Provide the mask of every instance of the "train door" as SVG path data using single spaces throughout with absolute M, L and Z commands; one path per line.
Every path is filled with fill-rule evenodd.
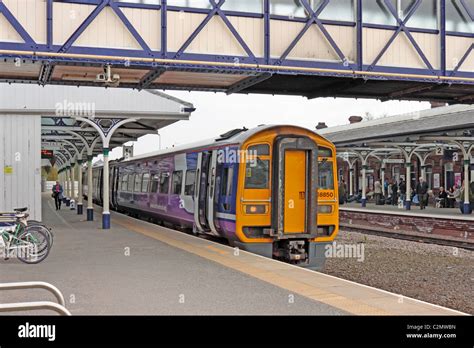
M 198 154 L 197 166 L 196 179 L 195 202 L 194 217 L 196 227 L 201 231 L 209 231 L 210 229 L 209 224 L 207 218 L 208 215 L 207 210 L 207 202 L 206 198 L 208 190 L 209 171 L 211 158 L 211 152 L 203 152 Z
M 317 144 L 309 138 L 303 137 L 278 137 L 274 149 L 274 172 L 276 176 L 273 182 L 273 194 L 272 198 L 273 204 L 272 221 L 273 229 L 280 234 L 295 234 L 309 236 L 317 236 L 317 201 L 318 153 Z
M 284 231 L 287 233 L 305 233 L 306 211 L 306 191 L 307 153 L 303 150 L 286 150 L 284 154 L 284 191 L 283 196 L 285 197 L 284 212 Z
M 219 236 L 215 225 L 216 209 L 216 191 L 215 193 L 216 188 L 217 160 L 217 150 L 213 150 L 210 159 L 208 175 L 208 187 L 206 207 L 207 213 L 207 219 L 209 227 L 213 235 Z

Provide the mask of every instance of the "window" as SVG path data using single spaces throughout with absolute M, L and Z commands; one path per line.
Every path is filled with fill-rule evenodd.
M 226 196 L 231 196 L 232 194 L 233 174 L 233 168 L 231 167 L 226 167 L 228 168 L 224 168 L 222 178 L 221 195 Z
M 211 5 L 209 1 L 210 0 L 168 0 L 167 3 L 168 6 L 189 7 L 198 8 L 211 9 Z
M 196 177 L 196 170 L 189 170 L 186 172 L 185 187 L 185 193 L 183 193 L 187 196 L 194 196 Z
M 172 182 L 172 194 L 179 195 L 181 194 L 182 185 L 183 171 L 175 171 L 174 173 L 173 171 Z
M 112 0 L 115 2 L 133 3 L 136 4 L 145 4 L 158 5 L 160 4 L 160 0 Z
M 249 146 L 248 149 L 248 154 L 251 156 L 256 156 L 254 155 L 260 156 L 264 156 L 269 155 L 270 150 L 269 145 L 265 144 L 260 144 L 258 145 Z
M 388 9 L 385 5 L 383 0 L 362 0 L 362 10 L 363 22 L 372 24 L 389 25 L 393 26 L 397 24 L 396 19 Z M 396 10 L 397 7 L 397 0 L 391 0 L 391 3 Z
M 148 192 L 148 188 L 150 179 L 150 174 L 148 173 L 144 173 L 146 174 L 143 174 L 142 184 L 141 191 L 142 193 L 146 193 Z
M 135 174 L 134 189 L 135 190 L 132 192 L 138 193 L 136 192 L 141 192 L 141 186 L 142 174 Z
M 245 181 L 245 189 L 267 189 L 269 182 L 269 160 L 264 160 L 257 158 L 256 162 L 247 162 L 246 166 Z
M 126 175 L 123 175 L 121 183 L 121 190 L 123 191 L 127 191 L 128 181 L 128 174 L 124 174 Z
M 449 31 L 469 33 L 474 33 L 474 21 L 471 20 L 466 10 L 462 4 L 459 0 L 446 0 L 446 30 Z M 466 0 L 465 3 L 471 11 L 474 11 L 474 0 Z
M 159 182 L 160 182 L 160 178 L 159 174 L 154 174 L 152 178 L 152 181 L 151 188 L 150 192 L 154 193 L 158 192 Z
M 245 12 L 254 13 L 263 13 L 263 0 L 226 0 L 224 4 L 221 6 L 222 10 L 229 11 Z M 216 3 L 218 2 L 217 0 Z
M 438 20 L 437 15 L 438 11 L 437 0 L 423 0 L 412 16 L 407 23 L 407 27 L 411 27 L 427 29 L 438 29 Z M 405 18 L 409 11 L 415 3 L 415 0 L 401 0 L 401 7 L 400 12 L 402 15 L 402 20 Z
M 318 188 L 321 189 L 334 189 L 334 181 L 333 166 L 333 162 L 324 160 L 319 162 L 318 169 Z
M 325 7 L 319 16 L 320 19 L 346 21 L 350 21 L 351 22 L 355 20 L 355 5 L 354 0 L 331 0 Z M 270 0 L 270 14 L 288 17 L 308 17 L 309 13 L 300 0 Z M 315 12 L 320 7 L 324 0 L 308 0 L 308 3 Z
M 134 182 L 134 176 L 135 176 L 134 174 L 130 174 L 128 178 L 128 189 L 126 189 L 130 192 L 133 192 Z
M 332 150 L 328 148 L 324 147 L 318 147 L 318 156 L 321 157 L 332 157 Z
M 168 194 L 169 190 L 169 173 L 165 172 L 164 173 L 160 173 L 159 192 L 159 193 L 164 194 Z

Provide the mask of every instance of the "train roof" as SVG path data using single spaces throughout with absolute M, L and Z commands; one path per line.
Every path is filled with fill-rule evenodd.
M 242 144 L 248 139 L 254 135 L 262 131 L 276 127 L 294 127 L 307 130 L 317 134 L 313 131 L 303 127 L 291 125 L 261 125 L 251 129 L 244 128 L 231 130 L 217 137 L 197 142 L 177 146 L 157 151 L 150 152 L 136 156 L 123 160 L 113 161 L 116 163 L 126 163 L 148 158 L 195 149 L 197 150 L 203 148 L 223 145 Z

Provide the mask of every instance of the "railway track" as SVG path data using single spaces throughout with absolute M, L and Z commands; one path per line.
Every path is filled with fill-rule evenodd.
M 430 235 L 423 233 L 408 231 L 387 229 L 380 227 L 373 227 L 362 225 L 353 224 L 342 222 L 341 221 L 340 228 L 349 232 L 357 232 L 361 233 L 381 236 L 391 238 L 407 240 L 423 243 L 427 243 L 448 246 L 470 250 L 474 250 L 474 241 L 469 241 L 464 239 L 447 236 L 435 235 Z

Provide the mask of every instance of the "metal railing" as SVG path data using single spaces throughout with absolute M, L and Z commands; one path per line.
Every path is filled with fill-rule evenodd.
M 58 303 L 47 301 L 24 302 L 14 303 L 0 304 L 0 313 L 5 312 L 25 311 L 40 310 L 51 310 L 56 312 L 61 315 L 65 315 L 69 316 L 72 314 L 66 309 L 64 297 L 58 288 L 48 283 L 39 281 L 28 282 L 0 283 L 0 290 L 12 290 L 35 289 L 43 289 L 48 291 L 56 297 Z

